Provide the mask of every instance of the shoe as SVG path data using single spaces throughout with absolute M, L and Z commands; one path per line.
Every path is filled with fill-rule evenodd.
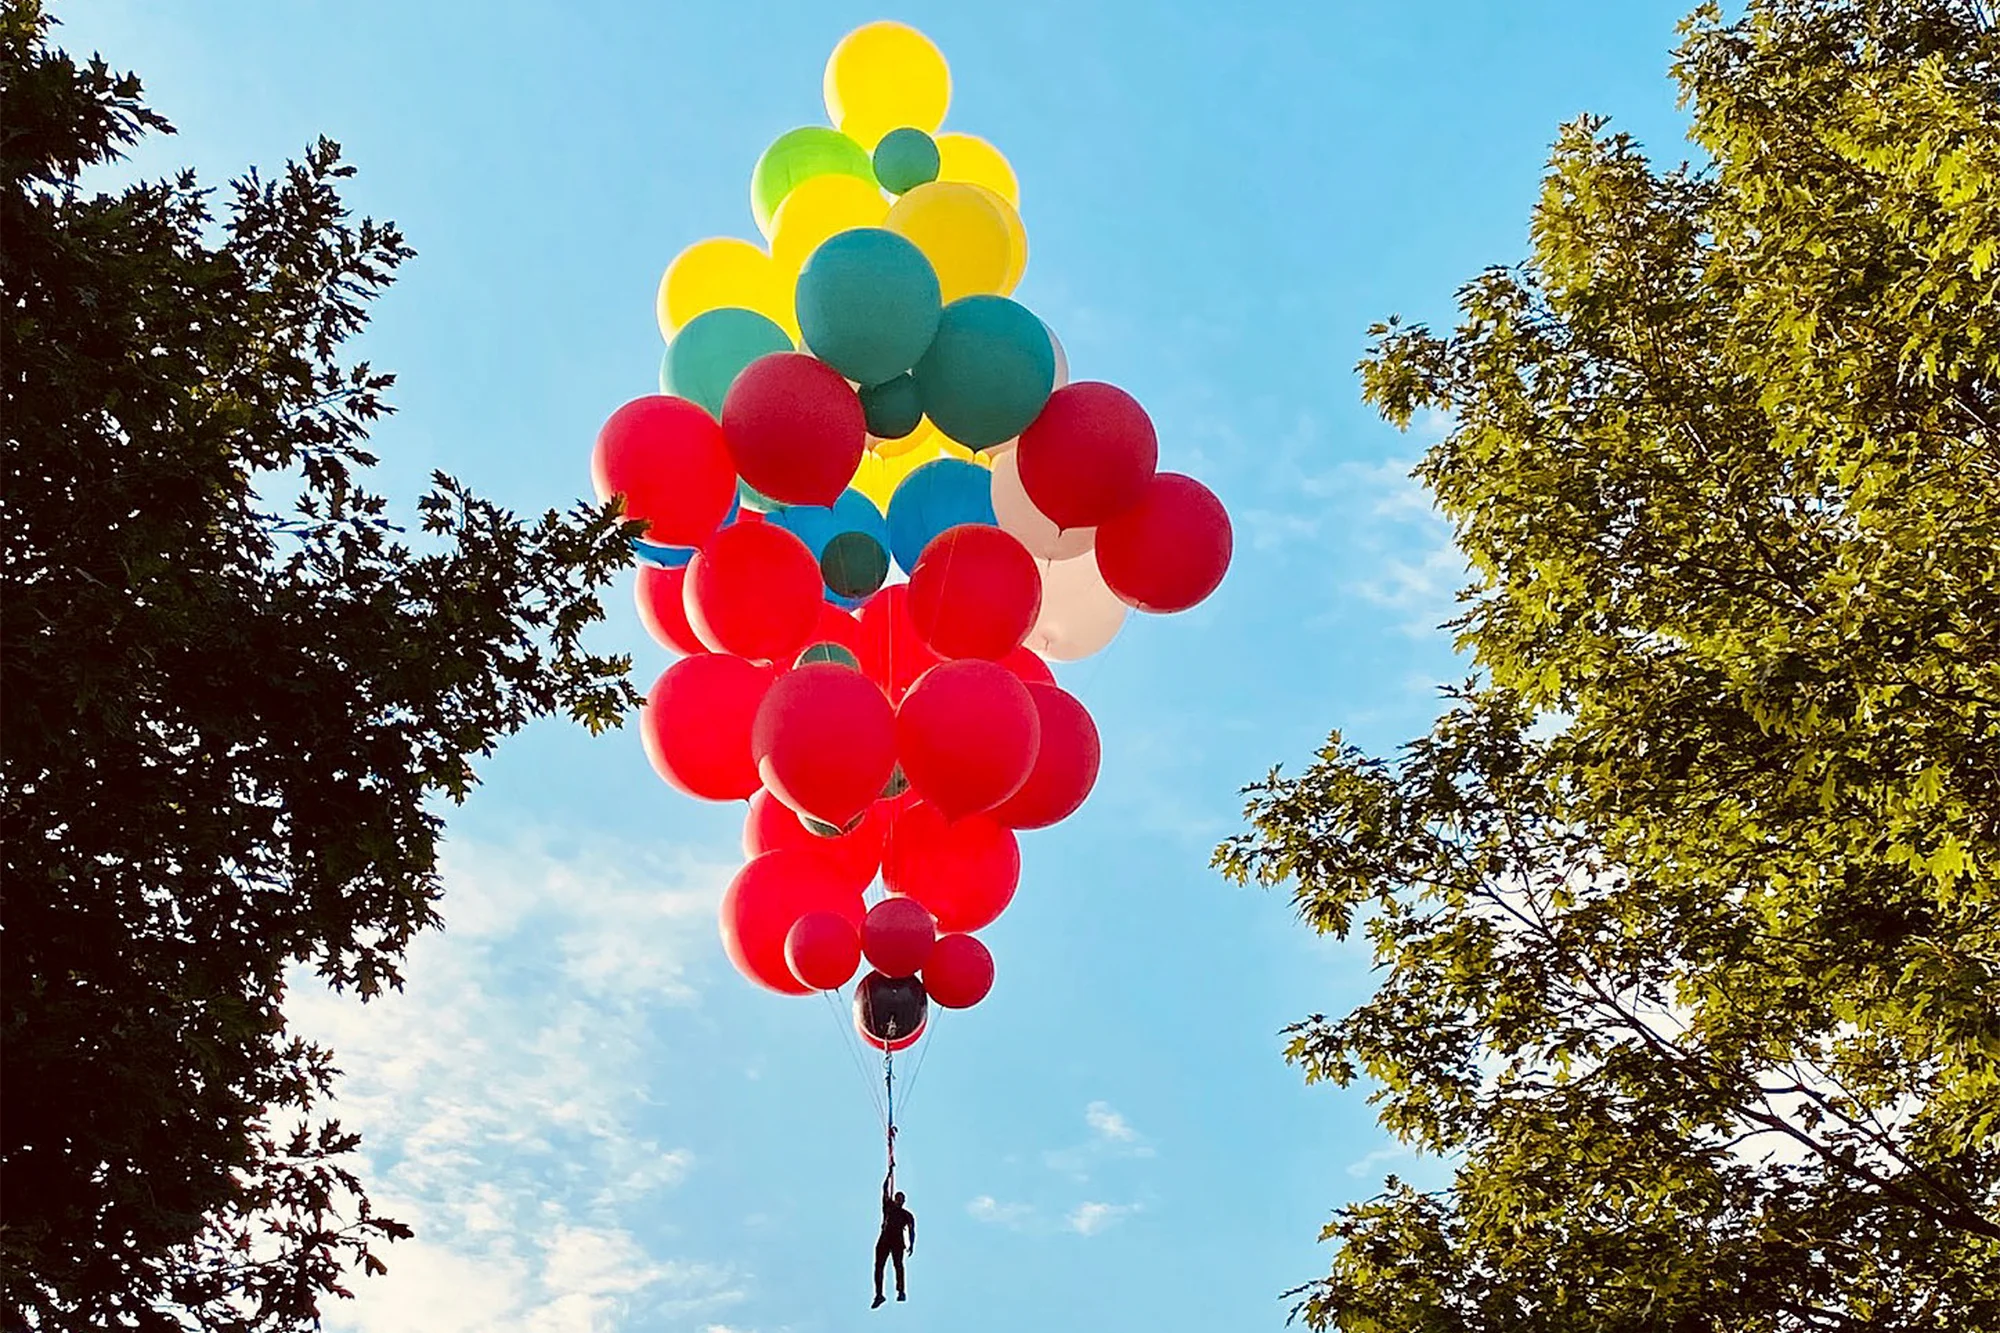
M 898 1302 L 902 1302 L 906 1300 L 906 1294 L 900 1290 L 896 1298 Z
M 885 1303 L 885 1297 L 878 1293 L 874 1298 L 870 1308 L 878 1308 Z

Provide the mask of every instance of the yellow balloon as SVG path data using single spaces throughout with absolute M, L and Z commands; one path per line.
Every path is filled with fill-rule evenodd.
M 931 262 L 939 281 L 943 302 L 974 294 L 1006 294 L 1025 266 L 1025 256 L 1015 239 L 1026 240 L 1017 220 L 1009 221 L 1013 211 L 993 190 L 963 182 L 931 182 L 908 191 L 888 210 L 886 226 L 911 241 Z
M 889 202 L 875 184 L 847 174 L 831 173 L 806 179 L 788 193 L 773 215 L 772 258 L 780 273 L 795 275 L 818 246 L 835 234 L 852 228 L 881 226 L 889 211 Z
M 729 236 L 701 240 L 685 248 L 666 269 L 657 292 L 656 313 L 663 337 L 670 340 L 678 330 L 700 314 L 718 308 L 739 307 L 765 314 L 797 337 L 791 279 L 777 268 L 769 254 L 750 242 Z
M 829 117 L 836 127 L 870 151 L 891 130 L 907 126 L 931 133 L 941 124 L 949 104 L 951 87 L 949 68 L 937 47 L 918 30 L 897 22 L 879 21 L 858 28 L 842 39 L 829 58 L 823 77 L 824 100 Z
M 1028 240 L 1026 231 L 1018 213 L 1010 203 L 996 191 L 974 183 L 973 188 L 981 190 L 1009 224 L 1013 250 L 1014 261 L 1001 292 L 1011 292 L 1018 284 L 1024 274 L 1028 256 Z
M 1014 210 L 1020 208 L 1020 191 L 1017 178 L 1007 159 L 990 142 L 969 134 L 952 132 L 936 135 L 934 141 L 940 153 L 939 180 L 971 183 L 985 186 L 1001 196 Z
M 896 439 L 883 439 L 871 437 L 871 447 L 883 458 L 892 459 L 914 450 L 946 439 L 926 416 L 909 435 Z

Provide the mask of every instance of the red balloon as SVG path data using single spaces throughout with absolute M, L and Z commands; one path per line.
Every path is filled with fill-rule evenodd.
M 1022 491 L 1042 514 L 1062 529 L 1090 527 L 1105 522 L 1140 501 L 1159 459 L 1156 432 L 1146 412 L 1130 395 L 1110 384 L 1084 381 L 1064 385 L 1052 394 L 1040 414 L 1021 434 L 1016 454 Z
M 931 911 L 942 931 L 965 932 L 985 928 L 1007 908 L 1018 886 L 1021 862 L 1015 834 L 984 816 L 972 816 L 951 823 L 935 808 L 919 802 L 901 811 L 890 826 L 884 846 L 882 869 L 884 883 L 892 893 L 915 899 Z
M 818 620 L 810 639 L 811 643 L 834 643 L 846 648 L 859 659 L 861 655 L 862 633 L 859 623 L 853 615 L 838 606 L 822 601 Z
M 784 952 L 788 969 L 801 983 L 814 990 L 832 990 L 843 986 L 858 971 L 861 955 L 861 936 L 850 920 L 838 912 L 816 911 L 800 916 L 787 933 Z
M 751 797 L 742 839 L 746 859 L 776 849 L 797 849 L 823 860 L 858 891 L 865 891 L 878 872 L 889 816 L 883 803 L 877 801 L 854 829 L 833 838 L 820 835 L 805 827 L 798 815 L 769 792 L 760 790 Z
M 685 658 L 668 668 L 651 688 L 641 718 L 641 738 L 655 770 L 673 786 L 690 795 L 709 800 L 745 799 L 761 785 L 751 747 L 752 722 L 776 674 L 770 669 L 725 654 L 704 654 Z
M 944 662 L 926 673 L 900 702 L 896 719 L 897 749 L 905 776 L 922 799 L 954 819 L 992 809 L 1021 787 L 1032 771 L 1039 743 L 1039 715 L 1024 683 L 999 664 L 974 658 Z
M 997 823 L 1016 829 L 1048 827 L 1073 813 L 1087 797 L 1097 777 L 1101 759 L 1100 735 L 1083 703 L 1053 684 L 1030 683 L 1026 687 L 1037 708 L 1041 739 L 1034 768 L 1021 788 L 987 814 Z
M 727 392 L 722 411 L 722 431 L 736 469 L 753 489 L 786 504 L 832 506 L 853 479 L 865 449 L 867 431 L 864 411 L 856 392 L 837 372 L 811 356 L 795 352 L 777 352 L 758 358 L 742 371 Z
M 683 602 L 685 567 L 666 568 L 641 563 L 635 583 L 635 598 L 641 623 L 657 643 L 682 656 L 700 655 L 711 651 L 695 634 L 687 619 Z
M 884 899 L 871 908 L 864 919 L 861 935 L 863 952 L 874 968 L 889 977 L 912 977 L 926 965 L 937 933 L 935 919 L 930 911 L 915 899 L 893 896 Z
M 689 624 L 702 642 L 714 649 L 756 661 L 788 663 L 807 642 L 819 620 L 821 580 L 817 562 L 801 540 L 776 524 L 733 524 L 717 533 L 690 561 L 684 583 L 684 606 Z
M 1202 601 L 1220 584 L 1230 562 L 1233 540 L 1229 518 L 1219 499 L 1199 482 L 1178 473 L 1158 473 L 1136 505 L 1099 526 L 1095 550 L 1100 572 L 1113 593 L 1138 610 L 1162 613 L 1186 610 Z
M 963 524 L 945 530 L 927 545 L 909 580 L 908 603 L 912 622 L 921 638 L 941 657 L 1000 659 L 1022 644 L 1041 608 L 1042 580 L 1034 556 L 1012 535 L 993 525 Z
M 622 494 L 625 498 L 625 517 L 647 521 L 646 538 L 665 545 L 692 546 L 705 542 L 726 517 L 736 494 L 736 475 L 722 428 L 702 407 L 681 398 L 651 395 L 632 400 L 613 413 L 599 432 L 592 457 L 593 484 L 600 503 Z
M 896 728 L 894 711 L 878 687 L 858 671 L 836 663 L 824 662 L 803 665 L 781 676 L 767 694 L 753 724 L 752 748 L 764 786 L 791 809 L 840 828 L 869 809 L 890 779 L 896 763 Z
M 822 912 L 836 913 L 858 931 L 865 912 L 862 896 L 819 861 L 798 851 L 776 850 L 754 858 L 737 873 L 724 893 L 720 913 L 721 938 L 729 958 L 746 977 L 782 994 L 805 995 L 812 989 L 792 972 L 786 957 L 787 939 L 795 923 L 808 914 Z
M 908 585 L 895 585 L 882 589 L 861 608 L 857 621 L 860 637 L 859 655 L 864 673 L 883 687 L 892 702 L 899 702 L 913 683 L 941 660 L 918 635 L 911 618 Z
M 1012 672 L 1026 684 L 1040 683 L 1053 685 L 1055 681 L 1054 675 L 1046 660 L 1024 645 L 1016 648 L 1000 660 L 1000 664 Z
M 984 999 L 990 991 L 994 980 L 994 963 L 990 952 L 979 940 L 967 934 L 947 934 L 937 940 L 921 975 L 930 1001 L 944 1007 L 956 1009 L 969 1008 Z

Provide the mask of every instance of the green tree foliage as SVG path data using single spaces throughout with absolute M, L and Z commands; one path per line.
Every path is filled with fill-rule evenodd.
M 273 180 L 237 180 L 216 212 L 190 175 L 94 195 L 77 178 L 165 122 L 142 105 L 137 80 L 51 50 L 38 5 L 0 9 L 0 270 L 4 391 L 4 932 L 0 932 L 0 1033 L 4 1033 L 4 1328 L 182 1328 L 303 1329 L 348 1268 L 380 1269 L 368 1247 L 407 1229 L 372 1212 L 346 1161 L 357 1139 L 317 1107 L 330 1087 L 330 1054 L 287 1032 L 282 979 L 295 963 L 366 997 L 398 983 L 397 962 L 413 933 L 437 923 L 438 797 L 463 798 L 474 778 L 468 763 L 535 716 L 564 711 L 595 729 L 631 702 L 622 660 L 587 654 L 578 637 L 601 614 L 595 593 L 624 559 L 616 516 L 584 508 L 523 522 L 441 474 L 416 506 L 420 531 L 403 535 L 385 498 L 366 490 L 367 438 L 392 378 L 340 355 L 408 250 L 394 227 L 351 220 L 336 191 L 350 170 L 325 140 Z
M 1368 1078 L 1385 1128 L 1451 1167 L 1447 1189 L 1400 1182 L 1335 1216 L 1331 1275 L 1297 1293 L 1308 1324 L 1360 1333 L 2000 1329 L 2000 84 L 1993 14 L 1968 0 L 1756 0 L 1736 22 L 1708 6 L 1686 23 L 1675 69 L 1705 163 L 1662 172 L 1597 118 L 1563 130 L 1533 218 L 1531 259 L 1465 286 L 1453 331 L 1385 324 L 1362 368 L 1367 397 L 1400 426 L 1423 408 L 1447 411 L 1455 425 L 1418 468 L 1477 575 L 1454 626 L 1479 669 L 1428 734 L 1385 762 L 1333 737 L 1307 772 L 1249 788 L 1249 830 L 1217 850 L 1235 880 L 1290 885 L 1311 925 L 1373 940 L 1380 989 L 1351 1014 L 1299 1023 L 1288 1052 L 1310 1080 Z

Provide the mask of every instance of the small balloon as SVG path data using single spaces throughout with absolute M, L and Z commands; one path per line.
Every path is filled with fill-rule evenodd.
M 923 420 L 921 400 L 913 377 L 905 372 L 881 383 L 863 388 L 860 392 L 869 434 L 882 440 L 902 439 L 914 433 Z
M 849 531 L 837 535 L 827 543 L 821 555 L 820 566 L 823 582 L 833 595 L 855 601 L 869 596 L 883 586 L 889 569 L 889 556 L 880 540 L 867 532 Z
M 664 671 L 649 692 L 639 725 L 644 748 L 656 771 L 670 784 L 690 796 L 715 801 L 746 799 L 761 785 L 750 744 L 752 723 L 776 673 L 735 656 L 714 653 L 686 657 Z
M 903 126 L 887 133 L 874 148 L 873 163 L 876 178 L 884 190 L 899 195 L 936 179 L 941 165 L 941 157 L 935 142 L 928 133 L 910 126 Z
M 1041 611 L 1025 642 L 1026 646 L 1047 659 L 1061 662 L 1076 661 L 1099 652 L 1117 636 L 1130 609 L 1105 583 L 1094 551 L 1077 557 L 1042 564 L 1043 595 Z
M 926 414 L 945 435 L 972 449 L 988 448 L 1015 437 L 1032 422 L 1048 400 L 1054 384 L 1054 354 L 1044 324 L 1024 307 L 999 295 L 971 295 L 945 305 L 935 338 L 913 369 Z
M 803 353 L 779 352 L 754 360 L 736 379 L 723 403 L 722 428 L 730 456 L 744 481 L 768 498 L 784 504 L 832 505 L 853 478 L 865 446 L 866 420 L 854 391 L 834 369 Z
M 734 500 L 735 475 L 725 438 L 713 418 L 698 405 L 679 398 L 655 395 L 635 399 L 615 411 L 599 432 L 592 458 L 593 482 L 600 504 L 622 494 L 626 518 L 644 520 L 648 540 L 668 545 L 696 546 L 706 541 L 728 513 Z
M 1231 559 L 1233 540 L 1229 516 L 1218 498 L 1199 482 L 1178 473 L 1157 473 L 1137 503 L 1100 526 L 1095 551 L 1096 562 L 1107 587 L 1122 600 L 1140 610 L 1158 613 L 1179 612 L 1200 603 L 1220 585 Z
M 927 962 L 936 937 L 936 922 L 929 910 L 916 900 L 906 897 L 888 897 L 877 903 L 868 911 L 862 925 L 862 946 L 864 954 L 875 969 L 890 977 L 913 977 Z
M 656 642 L 681 656 L 692 656 L 712 651 L 699 639 L 688 622 L 684 606 L 685 567 L 669 568 L 640 565 L 635 582 L 635 598 L 641 623 Z
M 846 378 L 864 386 L 880 384 L 910 370 L 928 350 L 938 330 L 942 309 L 937 275 L 920 249 L 905 238 L 880 227 L 865 227 L 835 234 L 813 251 L 800 272 L 796 292 L 796 316 L 806 348 Z
M 739 870 L 724 893 L 719 914 L 720 933 L 727 955 L 744 976 L 780 994 L 803 995 L 813 988 L 794 975 L 786 955 L 789 935 L 799 920 L 817 912 L 830 912 L 846 920 L 857 932 L 865 913 L 862 896 L 816 859 L 798 851 L 776 850 L 757 856 Z
M 663 357 L 660 379 L 663 392 L 693 401 L 719 420 L 726 395 L 732 383 L 750 363 L 767 354 L 794 350 L 790 336 L 774 320 L 748 309 L 724 307 L 696 316 L 674 336 Z
M 857 1030 L 864 1040 L 876 1048 L 894 1051 L 905 1049 L 921 1037 L 928 1015 L 928 1000 L 921 982 L 914 977 L 892 978 L 871 970 L 855 987 L 854 1013 Z
M 823 75 L 823 94 L 829 120 L 862 146 L 872 149 L 892 131 L 905 126 L 926 132 L 935 131 L 943 120 L 950 101 L 951 79 L 944 57 L 928 38 L 908 25 L 885 20 L 866 24 L 845 36 L 830 55 Z
M 937 939 L 921 976 L 930 1000 L 943 1008 L 964 1009 L 976 1005 L 990 993 L 994 979 L 994 961 L 985 945 L 971 935 L 947 934 Z
M 755 164 L 751 185 L 751 206 L 758 228 L 767 238 L 773 235 L 776 212 L 787 197 L 804 181 L 828 174 L 842 174 L 873 182 L 873 169 L 868 149 L 837 130 L 821 126 L 806 126 L 786 132 L 770 145 Z
M 804 985 L 815 990 L 835 990 L 846 984 L 858 970 L 861 957 L 860 935 L 850 921 L 839 912 L 817 911 L 801 915 L 786 934 L 784 955 L 789 971 Z

